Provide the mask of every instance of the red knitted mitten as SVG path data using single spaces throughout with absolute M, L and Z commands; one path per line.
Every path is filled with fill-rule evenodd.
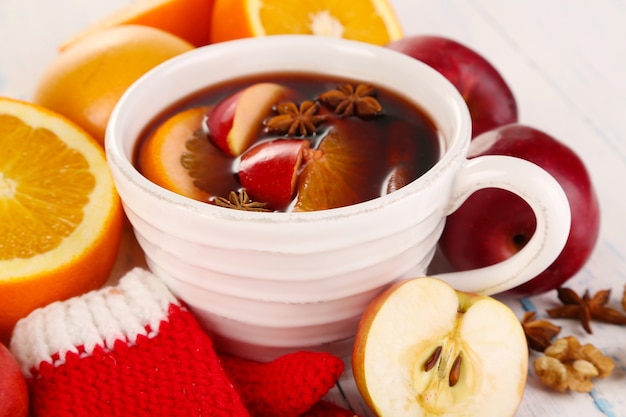
M 343 408 L 335 404 L 324 400 L 322 400 L 317 403 L 309 410 L 299 417 L 359 417 L 357 414 L 349 410 Z
M 94 417 L 224 416 L 249 417 L 247 410 L 221 366 L 210 339 L 202 330 L 192 314 L 173 296 L 159 279 L 143 269 L 135 269 L 126 274 L 115 287 L 108 287 L 62 302 L 56 302 L 33 312 L 16 325 L 11 343 L 11 348 L 29 381 L 32 399 L 31 408 L 34 417 L 53 416 Z
M 336 383 L 344 368 L 344 364 L 342 360 L 328 353 L 302 351 L 283 355 L 271 362 L 261 363 L 227 355 L 220 355 L 220 360 L 227 374 L 233 382 L 252 416 L 257 417 L 296 417 L 307 411 L 323 397 Z

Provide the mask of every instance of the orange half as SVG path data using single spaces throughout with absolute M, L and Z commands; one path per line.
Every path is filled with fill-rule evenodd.
M 400 38 L 402 34 L 401 26 L 393 8 L 388 0 L 355 0 L 351 1 L 319 0 L 215 0 L 210 28 L 212 43 L 241 38 L 280 34 L 309 34 L 343 38 L 381 45 Z
M 87 133 L 65 118 L 44 108 L 28 103 L 0 97 L 0 207 L 0 341 L 6 342 L 15 323 L 35 309 L 57 300 L 63 300 L 99 287 L 108 279 L 116 259 L 120 242 L 123 214 L 120 202 L 107 166 L 102 147 Z

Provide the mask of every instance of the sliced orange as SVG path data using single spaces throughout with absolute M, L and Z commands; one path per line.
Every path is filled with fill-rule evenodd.
M 105 131 L 111 112 L 121 96 L 131 84 L 150 69 L 172 57 L 193 49 L 193 45 L 167 32 L 146 26 L 136 25 L 121 25 L 99 31 L 84 37 L 57 56 L 45 70 L 35 90 L 34 101 L 39 104 L 63 115 L 79 125 L 102 144 L 104 140 Z
M 316 211 L 342 207 L 358 203 L 362 200 L 356 190 L 363 188 L 363 183 L 368 181 L 368 176 L 363 174 L 367 167 L 366 159 L 362 155 L 363 151 L 349 143 L 343 135 L 332 129 L 322 141 L 318 149 L 310 150 L 305 155 L 306 162 L 299 179 L 297 197 L 293 211 Z
M 183 39 L 197 47 L 208 44 L 210 37 L 210 23 L 213 6 L 213 0 L 137 0 L 118 10 L 87 27 L 65 42 L 59 47 L 62 51 L 80 39 L 103 29 L 126 24 L 132 24 L 150 26 L 170 33 Z
M 36 308 L 92 290 L 104 284 L 109 277 L 118 253 L 123 215 L 121 204 L 108 169 L 102 147 L 82 129 L 60 115 L 33 104 L 0 97 L 0 210 L 0 340 L 6 342 L 15 323 Z
M 202 123 L 208 109 L 200 107 L 190 109 L 177 113 L 158 126 L 141 147 L 138 157 L 138 166 L 143 175 L 151 181 L 164 188 L 187 197 L 207 202 L 209 195 L 194 184 L 194 179 L 183 165 L 182 156 L 192 152 L 186 148 L 189 141 L 193 139 L 196 132 L 202 129 Z
M 356 0 L 348 1 L 326 0 L 215 0 L 210 27 L 212 43 L 241 38 L 280 34 L 311 34 L 343 38 L 381 45 L 400 38 L 402 34 L 401 26 L 393 8 L 388 0 Z
M 161 187 L 187 197 L 206 202 L 212 197 L 228 195 L 230 191 L 235 190 L 239 186 L 232 172 L 233 168 L 233 159 L 212 144 L 203 129 L 203 123 L 206 116 L 211 110 L 211 106 L 192 108 L 178 112 L 168 118 L 158 126 L 154 130 L 141 146 L 138 153 L 138 167 L 144 176 Z

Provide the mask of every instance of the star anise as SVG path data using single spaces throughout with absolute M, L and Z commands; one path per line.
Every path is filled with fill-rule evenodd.
M 266 208 L 266 203 L 258 202 L 251 200 L 244 188 L 238 191 L 240 192 L 230 191 L 228 198 L 221 197 L 217 197 L 214 202 L 218 206 L 233 209 L 247 211 L 267 212 L 271 210 Z
M 531 311 L 525 313 L 521 321 L 521 322 L 527 341 L 530 348 L 537 351 L 544 352 L 547 347 L 550 346 L 554 338 L 560 333 L 561 327 L 554 324 L 546 320 L 536 320 L 536 312 L 529 312 Z
M 318 100 L 334 109 L 337 114 L 344 117 L 355 115 L 365 118 L 373 117 L 382 113 L 382 106 L 374 96 L 374 87 L 364 84 L 360 84 L 355 87 L 350 84 L 344 84 L 335 89 L 325 92 L 318 97 Z
M 319 124 L 326 120 L 327 116 L 323 115 L 317 115 L 318 107 L 318 103 L 307 100 L 301 103 L 299 107 L 293 102 L 286 102 L 280 103 L 273 108 L 277 115 L 270 118 L 265 121 L 265 126 L 267 131 L 273 133 L 286 134 L 290 136 L 297 134 L 301 136 L 307 136 L 315 133 Z
M 555 318 L 568 318 L 580 320 L 583 327 L 587 333 L 591 334 L 592 331 L 590 323 L 592 320 L 614 324 L 626 325 L 626 316 L 617 310 L 605 305 L 608 301 L 610 296 L 610 290 L 603 290 L 596 292 L 592 297 L 587 289 L 581 297 L 572 290 L 568 288 L 558 288 L 558 298 L 564 305 L 556 308 L 547 310 L 549 316 Z

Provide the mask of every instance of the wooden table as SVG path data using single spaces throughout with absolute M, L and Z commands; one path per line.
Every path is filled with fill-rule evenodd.
M 479 51 L 499 69 L 514 91 L 520 108 L 520 121 L 540 129 L 565 142 L 582 156 L 590 172 L 599 195 L 602 212 L 602 229 L 597 247 L 587 266 L 567 284 L 578 291 L 610 288 L 612 292 L 611 304 L 618 308 L 626 282 L 626 204 L 624 180 L 626 176 L 626 52 L 626 3 L 622 0 L 600 0 L 592 2 L 583 0 L 519 1 L 483 0 L 392 0 L 407 34 L 438 34 L 454 38 Z M 57 45 L 88 24 L 131 0 L 88 1 L 82 0 L 0 0 L 0 95 L 28 99 L 43 68 L 55 55 Z M 626 327 L 593 323 L 594 335 L 587 335 L 574 321 L 555 321 L 563 326 L 562 335 L 574 335 L 583 342 L 591 342 L 615 360 L 617 366 L 611 378 L 596 381 L 594 390 L 588 394 L 571 393 L 559 394 L 544 388 L 531 371 L 518 417 L 584 416 L 626 417 Z M 349 404 L 360 415 L 370 415 L 355 389 L 348 369 L 331 398 L 345 405 Z M 556 304 L 555 292 L 532 298 L 503 300 L 521 317 L 526 309 L 536 309 L 542 317 L 545 309 Z M 116 273 L 121 273 L 135 257 L 122 255 Z M 130 252 L 134 248 L 132 240 L 127 243 Z

